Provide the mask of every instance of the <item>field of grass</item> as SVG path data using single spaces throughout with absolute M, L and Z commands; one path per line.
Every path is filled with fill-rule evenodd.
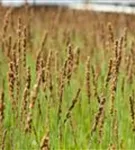
M 63 150 L 82 150 L 86 149 L 95 150 L 135 150 L 135 56 L 135 16 L 122 14 L 108 14 L 84 11 L 77 11 L 64 8 L 39 7 L 35 8 L 27 6 L 20 8 L 4 8 L 0 6 L 0 149 L 3 150 Z

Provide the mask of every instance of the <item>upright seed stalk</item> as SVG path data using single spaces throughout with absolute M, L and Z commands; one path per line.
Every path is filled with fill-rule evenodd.
M 86 89 L 88 100 L 89 105 L 90 103 L 91 94 L 90 83 L 90 58 L 88 55 L 86 63 L 85 75 L 86 73 L 85 77 L 86 75 L 85 83 L 86 81 L 85 85 L 86 83 Z

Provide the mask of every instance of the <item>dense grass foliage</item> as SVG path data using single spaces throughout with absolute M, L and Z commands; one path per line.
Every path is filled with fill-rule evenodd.
M 34 8 L 27 5 L 21 8 L 4 8 L 0 6 L 0 98 L 0 149 L 4 150 L 30 150 L 69 149 L 108 149 L 113 150 L 118 149 L 122 150 L 135 148 L 135 79 L 135 48 L 134 44 L 135 36 L 134 30 L 135 22 L 133 15 L 117 14 L 107 14 L 92 12 L 70 10 L 66 8 L 58 8 L 40 7 Z

